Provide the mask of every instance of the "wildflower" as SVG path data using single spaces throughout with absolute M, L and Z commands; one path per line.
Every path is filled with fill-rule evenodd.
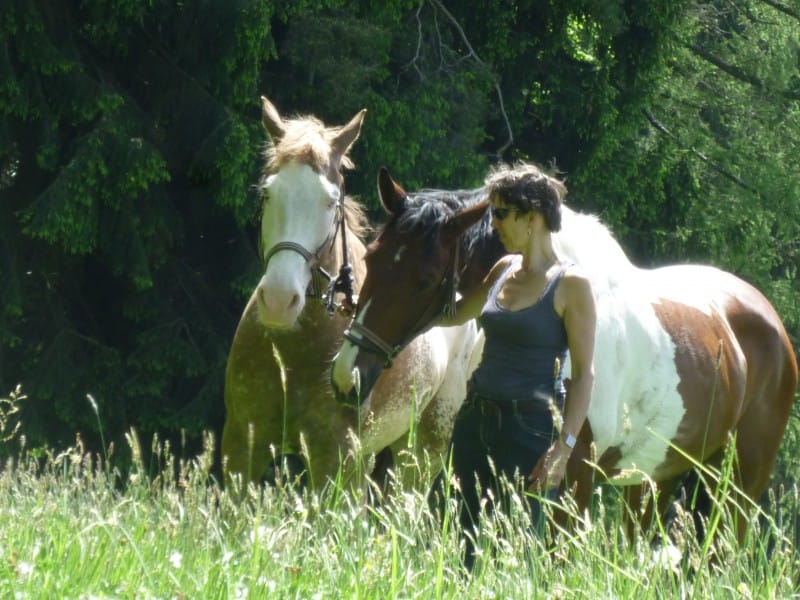
M 20 561 L 16 566 L 16 573 L 22 580 L 31 576 L 34 570 L 34 564 L 24 561 Z

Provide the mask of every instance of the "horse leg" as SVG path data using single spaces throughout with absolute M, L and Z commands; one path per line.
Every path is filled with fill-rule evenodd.
M 737 510 L 736 533 L 740 543 L 744 541 L 748 520 L 748 513 L 752 513 L 753 504 L 758 503 L 769 484 L 779 448 L 791 409 L 791 402 L 784 402 L 779 406 L 763 401 L 770 398 L 780 401 L 780 396 L 773 392 L 771 396 L 762 393 L 760 402 L 751 401 L 748 407 L 737 424 L 735 441 L 736 445 L 736 463 L 734 467 L 735 480 L 738 488 L 747 496 L 734 500 L 742 506 L 743 510 Z M 784 400 L 794 395 L 785 393 Z
M 725 460 L 731 448 L 725 446 L 705 461 L 703 465 L 714 470 L 715 475 L 706 475 L 699 481 L 697 490 L 687 490 L 693 494 L 691 508 L 696 528 L 701 539 L 705 537 L 714 506 L 718 506 L 725 511 L 731 519 L 738 544 L 743 545 L 750 517 L 768 485 L 777 451 L 777 444 L 772 444 L 767 441 L 769 436 L 762 437 L 764 433 L 759 434 L 759 442 L 763 443 L 764 449 L 746 438 L 761 427 L 741 423 L 736 430 L 735 451 L 732 464 Z M 769 448 L 775 447 L 773 455 Z M 740 440 L 740 433 L 745 439 Z
M 642 506 L 644 502 L 649 502 L 645 499 L 646 491 L 646 487 L 644 483 L 641 484 L 626 486 L 623 490 L 623 500 L 621 517 L 627 536 L 629 542 L 634 543 L 637 538 L 637 529 L 642 529 L 644 522 L 642 516 L 648 509 Z
M 742 412 L 736 424 L 736 464 L 734 470 L 738 487 L 746 497 L 740 498 L 748 513 L 752 503 L 758 502 L 769 484 L 777 455 L 796 397 L 798 381 L 798 367 L 791 343 L 787 337 L 777 314 L 760 310 L 755 310 L 731 320 L 731 325 L 747 362 L 747 375 Z M 737 510 L 737 536 L 740 542 L 744 540 L 748 515 L 741 510 Z
M 666 529 L 665 521 L 672 504 L 677 483 L 677 480 L 672 479 L 655 482 L 648 480 L 636 485 L 626 486 L 623 491 L 623 508 L 622 519 L 629 542 L 634 543 L 637 539 L 637 533 L 641 532 L 647 541 L 651 541 L 660 530 Z
M 700 483 L 701 488 L 695 496 L 692 510 L 698 532 L 703 536 L 714 505 L 719 503 L 730 515 L 738 543 L 743 544 L 751 516 L 769 484 L 779 448 L 791 409 L 791 402 L 786 399 L 793 397 L 792 390 L 796 380 L 784 386 L 782 394 L 777 388 L 768 388 L 769 382 L 777 380 L 769 378 L 756 382 L 750 377 L 744 405 L 747 407 L 738 420 L 731 443 L 735 443 L 733 461 L 730 465 L 725 459 L 731 449 L 726 445 L 704 461 L 705 465 L 714 469 L 720 476 L 705 476 Z M 716 504 L 714 498 L 720 500 Z
M 244 422 L 237 419 L 227 418 L 223 430 L 221 445 L 224 478 L 227 485 L 231 485 L 234 479 L 238 479 L 239 490 L 244 490 L 251 481 L 259 481 L 265 472 L 271 460 L 271 453 L 265 432 L 261 431 L 252 423 Z
M 393 470 L 395 462 L 392 448 L 386 447 L 375 454 L 374 465 L 370 474 L 370 479 L 383 490 L 387 489 L 389 484 L 390 472 Z
M 427 489 L 439 473 L 446 458 L 449 441 L 449 434 L 446 441 L 434 435 L 420 422 L 412 434 L 408 436 L 404 435 L 389 447 L 391 462 L 388 466 L 393 469 L 403 489 Z

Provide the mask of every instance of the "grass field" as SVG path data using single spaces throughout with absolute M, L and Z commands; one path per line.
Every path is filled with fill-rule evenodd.
M 360 492 L 347 492 L 334 483 L 320 492 L 295 493 L 282 486 L 246 489 L 237 502 L 212 479 L 212 441 L 205 452 L 190 461 L 177 460 L 168 448 L 155 448 L 157 468 L 142 463 L 138 437 L 132 431 L 127 440 L 134 458 L 132 470 L 123 476 L 113 468 L 114 457 L 89 456 L 78 444 L 64 452 L 34 458 L 25 454 L 6 463 L 0 476 L 0 598 L 459 598 L 654 598 L 786 598 L 798 593 L 797 517 L 798 489 L 773 495 L 763 510 L 754 509 L 747 540 L 742 548 L 736 543 L 728 513 L 714 510 L 705 526 L 710 533 L 705 543 L 697 542 L 690 516 L 678 510 L 673 526 L 673 545 L 650 544 L 640 535 L 630 542 L 624 537 L 614 489 L 598 487 L 598 501 L 591 517 L 574 515 L 580 522 L 573 532 L 560 532 L 551 526 L 545 540 L 529 533 L 523 510 L 487 518 L 479 544 L 483 558 L 468 576 L 461 567 L 461 541 L 453 524 L 455 501 L 447 502 L 441 518 L 432 515 L 424 492 L 394 488 L 377 503 L 366 504 Z

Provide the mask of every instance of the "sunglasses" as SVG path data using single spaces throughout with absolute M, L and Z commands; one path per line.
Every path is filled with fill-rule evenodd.
M 509 216 L 511 212 L 518 212 L 518 209 L 514 207 L 494 207 L 494 205 L 491 209 L 492 214 L 496 219 L 501 221 L 505 219 Z

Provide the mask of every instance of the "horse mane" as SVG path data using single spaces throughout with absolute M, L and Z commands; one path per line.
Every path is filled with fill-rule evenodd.
M 287 163 L 293 161 L 307 164 L 317 172 L 326 173 L 330 165 L 331 151 L 331 142 L 341 130 L 341 127 L 327 127 L 313 115 L 284 120 L 284 133 L 276 144 L 269 144 L 265 153 L 267 172 L 274 173 Z M 346 156 L 341 156 L 341 167 L 350 169 L 354 167 L 352 160 Z
M 363 206 L 353 198 L 349 196 L 345 196 L 344 205 L 344 212 L 346 224 L 349 230 L 362 241 L 369 235 L 372 229 Z
M 591 278 L 594 283 L 599 274 L 606 274 L 609 281 L 618 280 L 626 276 L 634 267 L 621 247 L 609 230 L 596 215 L 577 212 L 562 204 L 562 228 L 553 237 L 555 249 L 559 255 L 563 256 L 582 268 Z
M 460 211 L 476 204 L 487 197 L 484 188 L 468 189 L 457 190 L 425 189 L 408 194 L 404 210 L 395 220 L 399 231 L 404 232 L 421 230 L 427 239 L 431 239 L 446 221 Z M 474 226 L 468 229 L 462 240 L 464 250 L 469 252 L 482 241 L 488 239 L 491 235 L 491 218 L 488 210 L 481 220 Z

